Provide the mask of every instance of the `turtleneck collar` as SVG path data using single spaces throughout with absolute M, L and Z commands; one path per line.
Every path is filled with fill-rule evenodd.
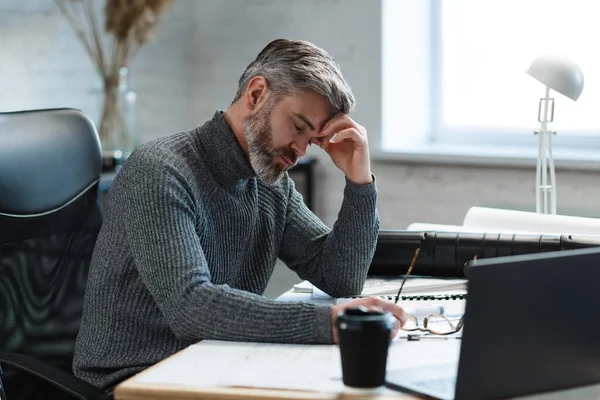
M 223 111 L 219 110 L 214 113 L 213 118 L 195 130 L 195 134 L 201 146 L 202 157 L 211 169 L 216 180 L 225 187 L 238 187 L 243 186 L 246 181 L 257 176 L 251 166 L 247 156 L 240 145 L 233 131 L 225 119 Z

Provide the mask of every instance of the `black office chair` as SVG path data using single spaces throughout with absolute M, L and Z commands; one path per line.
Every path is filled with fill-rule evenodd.
M 71 372 L 74 346 L 82 314 L 84 291 L 92 252 L 102 220 L 98 205 L 97 188 L 100 176 L 101 162 L 100 144 L 93 123 L 79 111 L 70 109 L 53 109 L 4 113 L 0 113 L 0 367 L 0 398 L 10 400 L 51 398 L 109 399 L 103 391 L 75 377 Z

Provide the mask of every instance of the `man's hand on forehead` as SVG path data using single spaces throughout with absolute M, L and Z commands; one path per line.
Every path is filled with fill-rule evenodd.
M 368 184 L 373 182 L 370 166 L 370 159 L 368 145 L 367 132 L 365 128 L 356 122 L 347 114 L 337 116 L 326 122 L 319 132 L 319 136 L 312 139 L 312 142 L 318 145 L 328 153 L 337 167 L 353 182 L 359 184 Z
M 311 142 L 326 150 L 330 142 L 335 140 L 335 138 L 338 132 L 338 129 L 335 129 L 336 120 L 345 117 L 350 117 L 346 114 L 339 114 L 334 116 L 325 122 Z

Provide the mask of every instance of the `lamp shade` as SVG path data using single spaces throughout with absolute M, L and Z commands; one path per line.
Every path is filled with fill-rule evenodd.
M 568 58 L 554 55 L 542 55 L 535 59 L 527 70 L 528 74 L 551 89 L 575 101 L 579 98 L 584 86 L 584 78 L 583 73 L 578 64 Z

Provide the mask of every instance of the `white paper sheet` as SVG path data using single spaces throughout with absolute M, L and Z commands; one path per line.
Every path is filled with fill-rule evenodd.
M 247 387 L 272 388 L 303 390 L 317 390 L 327 392 L 338 392 L 343 390 L 338 346 L 328 345 L 293 345 L 211 341 L 207 340 L 190 347 L 160 367 L 151 369 L 138 378 L 139 382 L 174 385 L 214 387 L 232 387 L 236 386 Z
M 440 295 L 461 295 L 467 293 L 467 279 L 462 279 L 408 278 L 401 294 L 406 295 L 419 296 Z M 328 301 L 335 302 L 335 304 L 343 304 L 354 300 L 358 297 L 378 296 L 388 300 L 393 300 L 388 297 L 396 295 L 402 281 L 398 279 L 376 278 L 370 278 L 366 282 L 361 295 L 347 298 L 332 299 L 330 296 L 314 287 L 311 300 L 319 302 Z M 456 300 L 434 299 L 428 300 L 416 299 L 414 300 L 401 300 L 398 304 L 402 306 L 406 312 L 415 315 L 419 318 L 431 314 L 438 314 L 438 313 L 455 315 L 464 313 L 465 305 L 465 300 Z M 287 295 L 286 300 L 293 299 Z
M 293 288 L 294 292 L 303 293 L 312 293 L 313 289 L 313 285 L 308 281 L 307 282 L 306 280 L 301 282 L 294 285 Z
M 403 295 L 420 293 L 435 294 L 445 293 L 449 291 L 467 290 L 467 279 L 447 279 L 425 278 L 408 278 L 402 290 Z M 395 295 L 400 287 L 402 280 L 397 278 L 391 279 L 379 278 L 367 279 L 363 289 L 362 296 L 381 295 Z
M 421 295 L 425 294 L 429 295 L 453 293 L 451 294 L 466 293 L 467 283 L 467 279 L 448 279 L 426 278 L 416 278 L 410 277 L 406 282 L 402 290 L 402 295 Z M 369 278 L 365 283 L 361 295 L 356 297 L 361 297 L 388 295 L 395 295 L 399 290 L 402 280 L 397 278 Z M 313 290 L 313 299 L 332 299 L 329 295 L 315 287 Z
M 463 223 L 463 227 L 471 230 L 493 232 L 514 232 L 528 233 L 581 234 L 600 235 L 600 218 L 588 218 L 559 215 L 549 215 L 530 212 L 507 210 L 479 207 L 471 207 L 465 216 Z
M 346 391 L 341 378 L 341 363 L 339 349 L 336 345 L 291 345 L 211 341 L 207 340 L 191 346 L 179 354 L 139 375 L 136 380 L 141 383 L 145 383 L 191 387 L 247 387 L 300 390 L 342 393 Z M 387 370 L 405 368 L 411 366 L 426 365 L 458 359 L 460 340 L 451 342 L 443 340 L 436 343 L 428 342 L 408 342 L 404 340 L 394 340 L 389 349 Z M 384 388 L 383 393 L 392 391 Z

